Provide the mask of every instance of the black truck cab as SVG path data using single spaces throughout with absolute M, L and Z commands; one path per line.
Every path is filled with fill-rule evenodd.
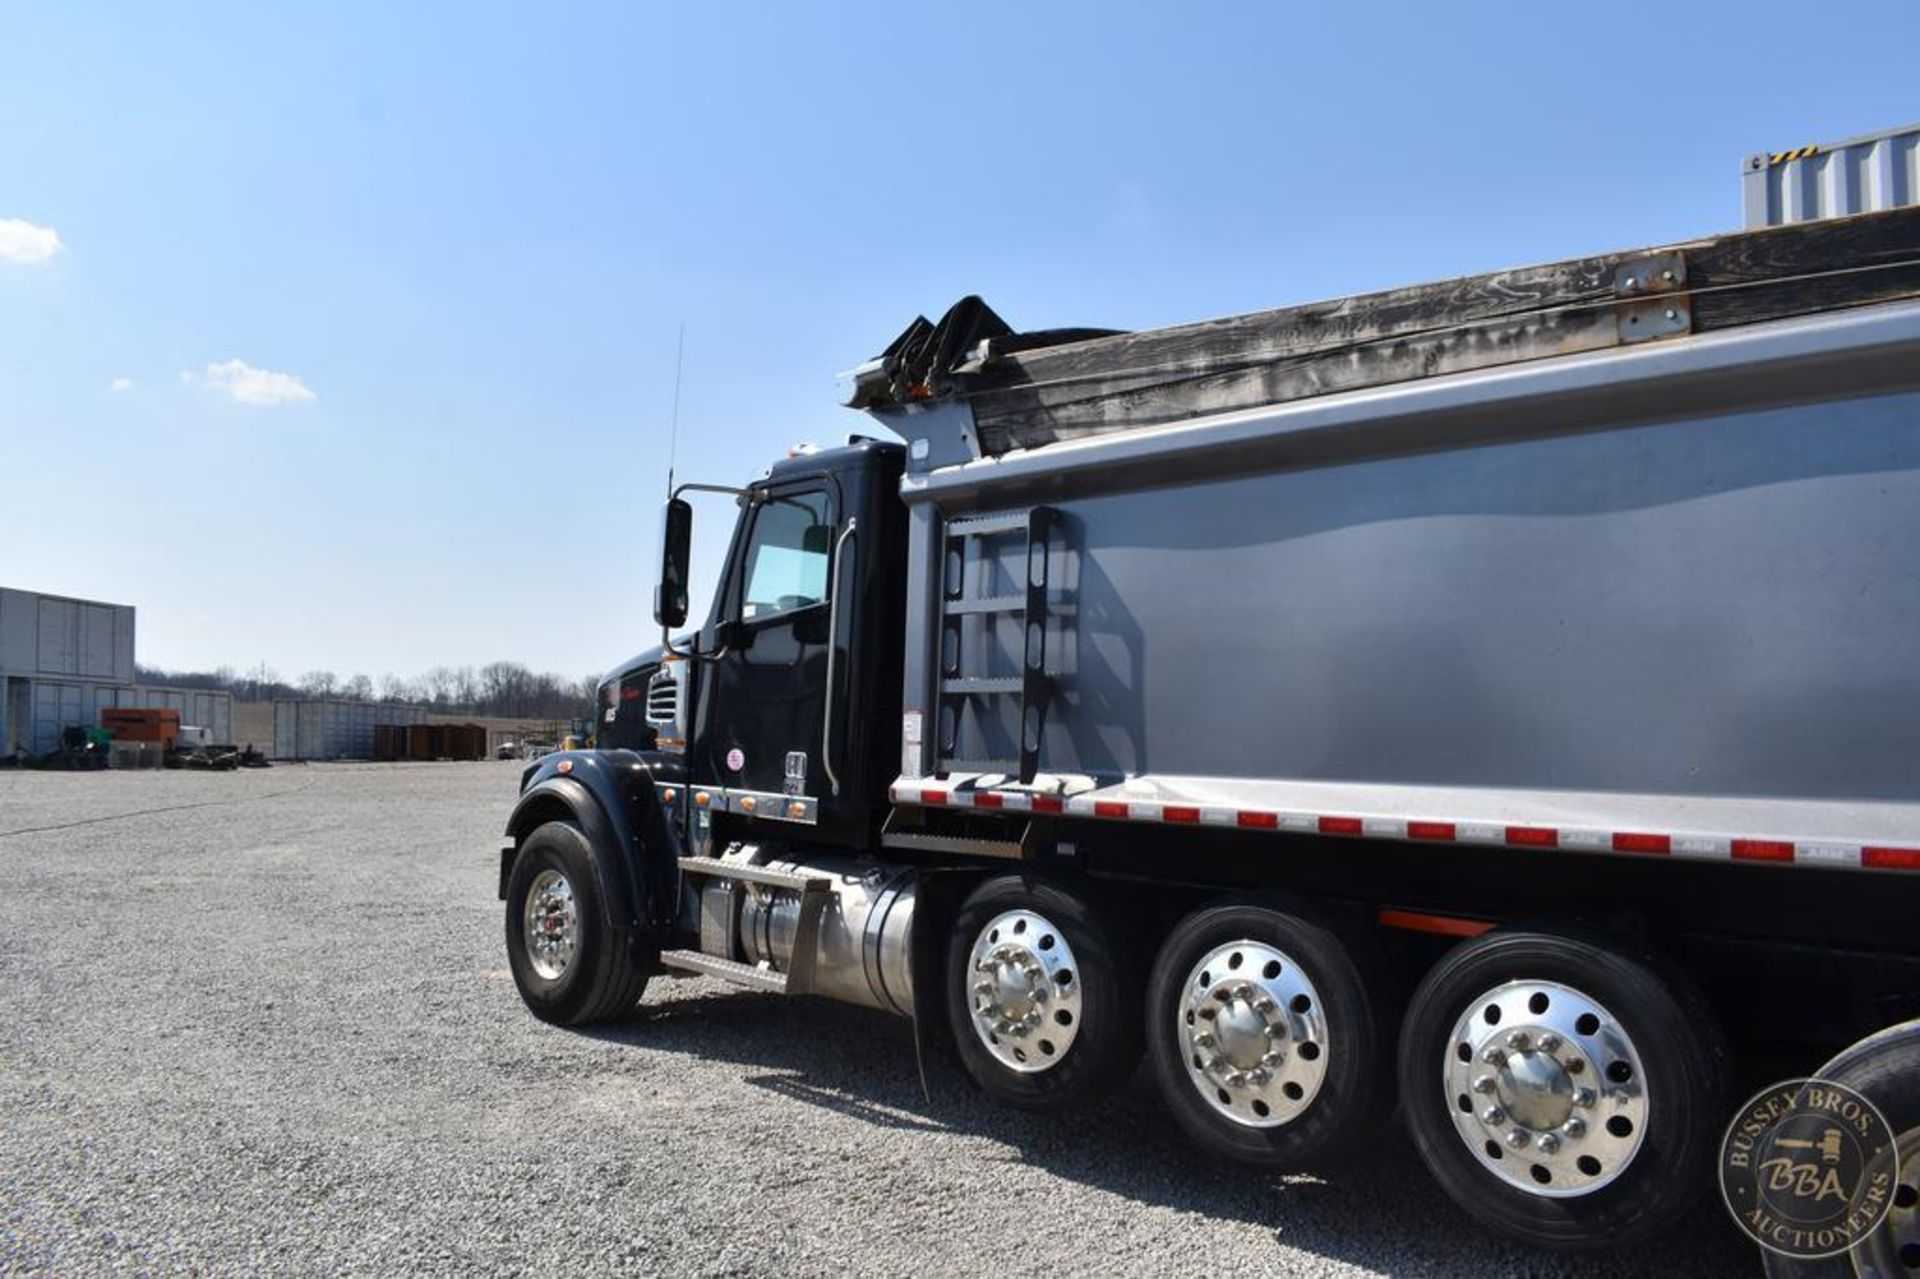
M 905 511 L 897 493 L 905 454 L 900 445 L 857 438 L 846 446 L 791 455 L 737 496 L 740 513 L 706 621 L 687 643 L 668 646 L 684 656 L 682 691 L 688 785 L 706 803 L 686 806 L 697 844 L 716 833 L 725 838 L 800 838 L 848 848 L 869 847 L 884 816 L 887 774 L 899 755 Z

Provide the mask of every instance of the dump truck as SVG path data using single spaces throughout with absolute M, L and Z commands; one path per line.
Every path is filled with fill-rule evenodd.
M 774 460 L 759 478 L 680 484 L 666 505 L 655 609 L 662 641 L 607 678 L 600 749 L 549 754 L 525 772 L 498 859 L 510 969 L 534 1015 L 566 1026 L 630 1015 L 651 979 L 701 975 L 767 994 L 825 996 L 910 1020 L 918 1047 L 948 1052 L 992 1099 L 1038 1112 L 1089 1103 L 1148 1067 L 1178 1127 L 1211 1156 L 1261 1169 L 1315 1168 L 1367 1151 L 1397 1121 L 1445 1192 L 1482 1223 L 1545 1248 L 1608 1247 L 1668 1228 L 1712 1187 L 1721 1134 L 1749 1083 L 1861 1061 L 1905 1145 L 1920 1141 L 1920 754 L 1920 207 L 1891 207 L 1144 332 L 1014 329 L 977 297 L 911 326 L 854 373 L 848 401 L 891 433 Z M 707 617 L 688 627 L 694 495 L 736 511 Z M 1916 1148 L 1889 1221 L 1911 1232 Z

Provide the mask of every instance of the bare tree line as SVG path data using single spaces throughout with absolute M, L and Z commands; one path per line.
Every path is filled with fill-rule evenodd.
M 331 670 L 312 670 L 289 681 L 264 664 L 241 673 L 227 666 L 208 672 L 171 671 L 143 666 L 136 668 L 139 681 L 176 687 L 224 690 L 243 700 L 308 697 L 346 699 L 420 705 L 446 713 L 517 718 L 578 718 L 591 716 L 598 677 L 592 674 L 576 680 L 556 673 L 537 673 L 519 662 L 499 661 L 480 666 L 439 666 L 411 679 L 385 673 L 376 679 L 360 672 L 343 678 Z

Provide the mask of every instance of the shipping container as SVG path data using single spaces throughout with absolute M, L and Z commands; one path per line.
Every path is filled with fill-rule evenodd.
M 130 684 L 134 679 L 134 608 L 128 606 L 0 588 L 0 673 L 17 677 L 62 677 Z
M 281 699 L 274 701 L 274 737 L 272 755 L 278 759 L 375 759 L 375 729 L 382 725 L 409 725 L 421 722 L 426 711 L 420 706 L 336 699 Z
M 1744 161 L 1743 191 L 1746 227 L 1755 229 L 1904 207 L 1920 202 L 1920 123 L 1866 134 L 1835 143 L 1753 154 Z
M 179 723 L 205 727 L 216 743 L 231 742 L 232 698 L 228 692 L 126 684 L 9 678 L 0 725 L 0 744 L 9 753 L 19 748 L 35 754 L 57 749 L 64 727 L 99 727 L 102 722 L 102 712 L 118 708 L 168 710 L 177 715 Z

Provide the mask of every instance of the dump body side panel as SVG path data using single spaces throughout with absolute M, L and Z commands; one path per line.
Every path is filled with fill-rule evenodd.
M 973 462 L 967 483 L 907 485 L 907 497 L 948 519 L 1046 502 L 1064 530 L 1053 553 L 1047 648 L 1056 688 L 1045 726 L 1042 769 L 1112 782 L 1127 778 L 1240 779 L 1819 800 L 1920 802 L 1920 667 L 1910 657 L 1920 626 L 1920 398 L 1911 307 L 1857 325 L 1859 378 L 1834 364 L 1754 394 L 1760 371 L 1732 362 L 1694 377 L 1666 417 L 1636 377 L 1651 366 L 1616 357 L 1614 386 L 1575 405 L 1545 385 L 1529 398 L 1491 396 L 1476 416 L 1474 382 L 1496 388 L 1516 375 L 1435 380 L 1447 403 L 1424 424 L 1404 393 L 1382 395 L 1376 421 L 1360 406 L 1326 433 L 1323 456 L 1275 466 L 1251 438 L 1257 415 L 1235 415 L 1236 443 L 1208 451 L 1205 426 L 1187 426 L 1158 486 L 1149 467 L 1118 476 L 1099 443 L 1057 446 L 1079 461 L 1050 468 Z M 926 714 L 923 772 L 941 755 L 1006 759 L 1013 748 L 1017 700 L 942 696 L 926 683 L 907 689 L 907 708 Z M 952 673 L 993 677 L 1019 670 L 1020 618 L 984 613 L 959 619 L 960 663 L 943 653 L 938 602 L 909 611 L 921 628 L 909 645 Z M 1010 585 L 1021 580 L 1012 542 L 968 570 Z M 1350 442 L 1394 414 L 1400 420 L 1369 449 Z M 1276 439 L 1290 430 L 1285 409 L 1266 414 Z

